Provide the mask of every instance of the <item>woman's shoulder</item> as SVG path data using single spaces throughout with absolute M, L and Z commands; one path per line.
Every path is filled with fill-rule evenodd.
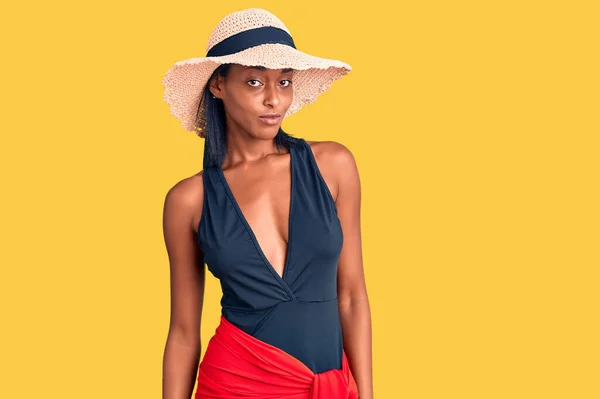
M 175 183 L 168 191 L 165 198 L 165 215 L 169 214 L 171 217 L 182 218 L 188 218 L 192 227 L 195 229 L 199 222 L 202 211 L 204 194 L 204 190 L 203 175 L 205 171 L 203 170 L 191 176 L 182 179 Z
M 344 174 L 355 168 L 356 164 L 352 152 L 344 145 L 335 141 L 311 141 L 305 140 L 313 154 L 319 171 L 329 188 L 333 198 L 337 200 L 340 185 L 344 178 Z
M 330 140 L 326 141 L 313 141 L 305 140 L 311 149 L 318 164 L 328 165 L 332 167 L 342 167 L 347 166 L 354 161 L 352 151 L 340 142 Z
M 193 175 L 184 178 L 175 183 L 167 192 L 167 197 L 171 197 L 181 205 L 195 201 L 199 195 L 201 196 L 204 190 L 203 179 L 204 170 L 203 170 Z

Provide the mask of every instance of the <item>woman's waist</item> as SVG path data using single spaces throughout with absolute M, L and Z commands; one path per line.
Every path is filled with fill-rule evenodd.
M 223 315 L 230 322 L 252 336 L 284 351 L 300 360 L 315 373 L 341 367 L 343 347 L 341 326 L 337 298 L 326 301 L 288 301 L 280 302 L 269 308 L 255 312 L 239 312 L 223 309 Z

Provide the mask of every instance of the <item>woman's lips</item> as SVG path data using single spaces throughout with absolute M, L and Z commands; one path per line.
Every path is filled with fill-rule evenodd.
M 269 125 L 275 125 L 280 121 L 281 117 L 282 116 L 277 116 L 279 117 L 259 117 L 263 122 Z

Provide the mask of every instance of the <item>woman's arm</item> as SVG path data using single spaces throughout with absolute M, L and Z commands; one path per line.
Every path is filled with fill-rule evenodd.
M 337 183 L 337 194 L 336 203 L 342 227 L 344 242 L 338 265 L 338 291 L 339 309 L 343 332 L 344 346 L 352 373 L 357 383 L 360 399 L 373 399 L 371 315 L 363 268 L 360 215 L 361 191 L 358 169 L 352 153 L 343 145 L 334 142 L 329 150 L 332 155 L 329 162 L 335 164 L 335 179 Z
M 202 207 L 203 190 L 201 174 L 179 182 L 169 191 L 165 200 L 163 215 L 163 232 L 169 260 L 170 274 L 170 322 L 163 360 L 163 399 L 190 399 L 193 393 L 201 351 L 200 336 L 200 322 L 204 293 L 204 256 L 195 239 L 194 216 L 202 213 L 198 206 Z

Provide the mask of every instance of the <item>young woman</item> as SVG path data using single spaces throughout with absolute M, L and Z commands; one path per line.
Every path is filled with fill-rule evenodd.
M 171 280 L 171 318 L 163 365 L 163 399 L 190 399 L 197 373 L 198 387 L 194 398 L 359 398 L 373 398 L 370 313 L 363 272 L 360 227 L 360 184 L 355 160 L 347 147 L 333 141 L 311 142 L 286 134 L 281 127 L 282 120 L 310 102 L 352 68 L 343 62 L 310 56 L 297 50 L 285 25 L 270 12 L 255 8 L 229 14 L 217 25 L 209 40 L 207 57 L 177 62 L 164 78 L 166 100 L 184 127 L 205 139 L 204 167 L 201 173 L 178 182 L 166 196 L 164 211 L 164 235 L 170 262 Z M 220 323 L 200 363 L 200 323 L 204 294 L 204 263 L 222 286 Z

